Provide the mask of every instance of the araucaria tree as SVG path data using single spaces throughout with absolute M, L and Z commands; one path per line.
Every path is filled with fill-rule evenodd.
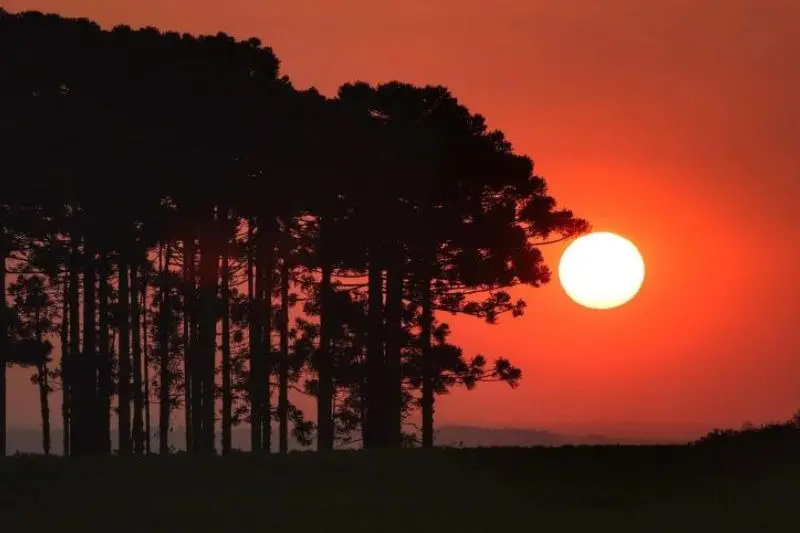
M 70 454 L 142 454 L 151 450 L 150 405 L 157 428 L 154 449 L 169 454 L 175 429 L 182 426 L 187 451 L 198 453 L 232 452 L 234 426 L 249 425 L 251 450 L 288 452 L 291 440 L 327 451 L 350 442 L 377 449 L 434 443 L 435 399 L 452 388 L 499 380 L 515 387 L 523 373 L 504 357 L 468 356 L 449 342 L 445 313 L 466 313 L 494 322 L 500 314 L 522 315 L 525 303 L 512 300 L 506 289 L 517 284 L 540 285 L 551 278 L 538 246 L 586 232 L 587 223 L 558 206 L 528 157 L 514 153 L 511 144 L 441 86 L 346 84 L 334 98 L 293 88 L 272 51 L 255 39 L 240 42 L 226 35 L 196 36 L 121 26 L 106 31 L 90 21 L 33 13 L 10 14 L 0 10 L 0 51 L 0 71 L 4 72 L 0 118 L 0 256 L 4 264 L 0 357 L 0 454 L 5 452 L 5 367 L 11 363 L 35 367 L 41 402 L 44 450 L 49 453 L 50 391 L 60 390 L 65 451 Z

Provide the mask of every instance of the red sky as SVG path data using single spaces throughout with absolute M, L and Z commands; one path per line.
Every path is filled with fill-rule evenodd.
M 454 327 L 453 340 L 470 353 L 507 356 L 523 368 L 525 375 L 519 390 L 494 385 L 440 399 L 436 422 L 666 435 L 694 429 L 786 418 L 800 407 L 800 339 L 795 306 L 800 298 L 794 243 L 800 242 L 800 166 L 800 3 L 795 0 L 658 1 L 618 0 L 498 0 L 314 1 L 208 0 L 6 0 L 3 8 L 13 12 L 30 9 L 91 18 L 108 27 L 121 23 L 198 33 L 224 31 L 242 39 L 255 35 L 276 51 L 284 71 L 301 89 L 312 85 L 329 95 L 344 81 L 444 83 L 467 105 L 509 136 L 518 151 L 532 155 L 556 198 L 601 229 L 618 232 L 635 241 L 646 259 L 647 277 L 640 295 L 627 306 L 599 313 L 572 304 L 555 280 L 548 287 L 515 291 L 530 303 L 526 316 L 489 327 L 467 318 L 447 319 Z M 23 372 L 11 371 L 10 424 L 36 424 L 37 395 Z M 554 270 L 562 248 L 554 246 L 545 253 Z

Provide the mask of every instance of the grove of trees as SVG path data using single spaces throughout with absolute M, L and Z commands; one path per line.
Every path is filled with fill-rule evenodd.
M 466 313 L 493 323 L 501 314 L 521 315 L 526 305 L 504 290 L 518 284 L 537 286 L 551 279 L 538 246 L 582 234 L 589 225 L 555 203 L 529 157 L 516 154 L 507 139 L 440 86 L 348 83 L 331 99 L 313 89 L 299 90 L 280 72 L 278 58 L 256 39 L 238 41 L 226 35 L 197 36 L 121 26 L 107 31 L 90 21 L 29 12 L 14 15 L 0 10 L 0 256 L 3 262 L 0 361 L 0 456 L 6 453 L 7 366 L 29 366 L 40 397 L 44 450 L 49 453 L 51 417 L 59 416 L 67 455 L 110 454 L 112 430 L 119 435 L 118 454 L 146 453 L 154 440 L 160 453 L 170 452 L 170 430 L 182 426 L 188 451 L 198 453 L 230 452 L 232 427 L 248 424 L 252 451 L 269 451 L 275 424 L 281 453 L 288 450 L 290 435 L 325 452 L 342 443 L 362 443 L 366 449 L 433 443 L 436 398 L 453 387 L 500 381 L 516 386 L 522 372 L 504 357 L 469 356 L 450 342 L 446 313 Z M 315 413 L 302 412 L 293 399 L 304 395 L 315 398 Z M 151 439 L 150 405 L 155 405 L 157 438 Z M 61 413 L 50 412 L 49 397 L 60 395 Z

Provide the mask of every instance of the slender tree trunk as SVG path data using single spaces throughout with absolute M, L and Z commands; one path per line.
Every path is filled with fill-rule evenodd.
M 45 362 L 38 365 L 38 383 L 40 402 L 40 407 L 42 423 L 42 437 L 43 451 L 44 455 L 50 455 L 51 447 L 50 413 L 48 395 L 48 387 L 47 366 Z
M 159 328 L 158 347 L 160 356 L 159 363 L 160 374 L 159 379 L 159 454 L 169 454 L 169 434 L 171 409 L 170 392 L 172 388 L 170 369 L 170 348 L 169 343 L 172 324 L 170 302 L 167 282 L 170 262 L 170 247 L 168 242 L 159 253 L 160 286 L 159 291 Z M 185 341 L 189 331 L 184 328 Z
M 284 454 L 288 453 L 288 422 L 289 402 L 288 398 L 289 364 L 289 316 L 290 260 L 290 227 L 287 219 L 281 241 L 281 282 L 280 292 L 281 298 L 280 325 L 280 342 L 278 413 L 279 423 L 279 453 Z
M 81 453 L 92 453 L 96 452 L 97 436 L 97 426 L 96 422 L 97 414 L 97 345 L 95 289 L 96 281 L 96 268 L 94 251 L 91 247 L 89 241 L 85 239 L 84 248 L 84 294 L 83 309 L 84 319 L 83 352 L 81 360 L 80 425 Z
M 432 358 L 431 341 L 433 317 L 431 283 L 431 279 L 426 270 L 422 278 L 421 294 L 422 304 L 421 331 L 422 357 L 422 371 L 423 375 L 422 392 L 422 448 L 433 448 L 434 440 L 434 370 Z
M 69 350 L 70 341 L 69 332 L 69 274 L 64 274 L 62 293 L 62 311 L 60 332 L 61 352 L 61 358 L 62 404 L 61 412 L 62 416 L 62 452 L 65 457 L 70 456 L 70 384 L 68 372 Z
M 127 260 L 123 252 L 119 259 L 119 285 L 118 294 L 119 308 L 119 347 L 118 351 L 119 363 L 119 403 L 118 426 L 119 452 L 122 456 L 132 453 L 131 430 L 131 376 L 129 308 L 129 268 Z
M 261 331 L 260 324 L 260 300 L 261 282 L 257 270 L 257 266 L 255 258 L 256 251 L 255 228 L 256 221 L 251 217 L 248 221 L 248 248 L 247 267 L 249 339 L 249 363 L 248 392 L 250 404 L 251 452 L 262 451 L 260 408 L 261 404 L 258 379 L 261 374 L 259 366 L 260 342 Z
M 7 321 L 7 296 L 6 273 L 6 263 L 9 252 L 5 235 L 5 227 L 0 223 L 0 265 L 2 269 L 0 273 L 0 296 L 2 299 L 2 307 L 0 307 L 0 458 L 4 457 L 7 452 L 7 400 L 6 373 L 7 363 L 10 357 L 10 350 L 9 327 Z
M 200 331 L 202 318 L 200 293 L 196 277 L 193 276 L 193 290 L 191 304 L 191 367 L 191 406 L 193 451 L 203 451 L 203 417 L 202 404 L 203 400 L 202 365 L 203 346 L 200 341 Z M 199 264 L 195 263 L 193 267 L 193 274 L 198 270 Z
M 385 415 L 384 411 L 385 401 L 385 378 L 383 304 L 383 279 L 378 247 L 373 245 L 370 251 L 370 263 L 368 269 L 368 309 L 367 364 L 367 376 L 366 391 L 367 401 L 364 424 L 364 448 L 380 448 L 384 446 L 382 430 L 385 425 Z
M 75 234 L 71 235 L 69 294 L 70 353 L 67 377 L 70 389 L 70 448 L 71 454 L 80 454 L 80 434 L 81 430 L 80 421 L 80 399 L 78 390 L 81 386 L 80 379 L 80 307 L 79 300 L 80 294 L 79 290 L 80 276 L 79 239 Z
M 133 384 L 133 435 L 134 453 L 139 454 L 144 454 L 144 436 L 143 413 L 141 331 L 139 295 L 139 260 L 132 262 L 130 276 L 131 333 L 132 349 Z
M 229 253 L 229 243 L 226 238 L 222 251 L 221 278 L 222 320 L 222 439 L 222 454 L 229 454 L 232 449 L 232 405 L 230 327 L 230 276 Z
M 40 403 L 40 411 L 42 426 L 42 446 L 44 455 L 49 456 L 51 451 L 50 415 L 49 404 L 49 393 L 48 374 L 47 359 L 45 356 L 37 365 L 37 380 Z M 40 309 L 36 307 L 34 321 L 36 325 L 36 341 L 40 344 L 44 341 L 41 329 L 41 318 Z
M 186 451 L 194 451 L 194 432 L 195 422 L 193 410 L 193 403 L 194 381 L 192 377 L 193 370 L 192 365 L 193 353 L 196 343 L 194 312 L 194 260 L 195 256 L 194 237 L 190 235 L 184 238 L 183 253 L 183 273 L 184 277 L 183 294 L 184 313 L 183 328 L 184 354 L 184 406 Z
M 142 328 L 143 379 L 144 433 L 145 454 L 151 454 L 151 427 L 150 404 L 150 386 L 149 367 L 150 365 L 148 343 L 148 316 L 147 295 L 148 287 L 147 270 L 143 266 L 141 280 L 141 304 Z
M 262 431 L 262 446 L 267 453 L 271 453 L 272 431 L 272 410 L 271 406 L 272 394 L 271 378 L 274 370 L 275 363 L 273 355 L 272 338 L 272 323 L 273 311 L 272 304 L 273 286 L 272 282 L 275 265 L 273 220 L 268 219 L 261 222 L 259 231 L 265 231 L 259 243 L 259 252 L 264 258 L 259 274 L 263 281 L 262 332 L 262 341 L 260 346 L 263 351 L 262 357 L 263 365 L 263 374 L 260 381 L 262 389 L 261 427 Z
M 399 249 L 394 251 L 390 266 L 387 270 L 386 325 L 386 353 L 387 377 L 386 394 L 387 398 L 386 415 L 386 442 L 389 447 L 398 448 L 402 446 L 402 414 L 403 404 L 401 350 L 403 302 L 403 284 L 402 257 Z
M 201 404 L 202 429 L 201 450 L 207 453 L 214 453 L 214 433 L 214 365 L 216 350 L 216 314 L 218 291 L 218 273 L 219 257 L 216 244 L 213 236 L 207 236 L 201 243 L 200 270 L 200 288 L 202 311 L 202 320 L 200 330 L 200 346 L 197 352 L 200 363 L 200 373 L 202 381 Z
M 200 266 L 197 259 L 198 246 L 196 240 L 192 236 L 191 245 L 191 288 L 190 309 L 191 319 L 190 362 L 191 402 L 192 451 L 203 451 L 203 412 L 202 408 L 203 398 L 203 357 L 205 349 L 201 341 L 201 327 L 203 316 L 201 305 L 201 294 L 198 282 L 198 274 Z
M 109 283 L 110 269 L 108 258 L 105 253 L 101 253 L 99 265 L 98 306 L 98 325 L 99 329 L 98 336 L 98 400 L 97 404 L 98 418 L 97 447 L 101 453 L 107 454 L 111 453 L 111 404 L 113 391 L 112 384 L 112 367 L 109 331 L 109 311 L 110 287 Z
M 320 253 L 322 264 L 322 274 L 320 288 L 321 309 L 320 320 L 320 342 L 318 354 L 318 390 L 317 403 L 318 423 L 317 450 L 323 452 L 333 451 L 334 433 L 332 416 L 334 391 L 333 374 L 333 356 L 331 342 L 330 327 L 332 316 L 332 268 L 324 248 L 326 246 L 323 234 Z

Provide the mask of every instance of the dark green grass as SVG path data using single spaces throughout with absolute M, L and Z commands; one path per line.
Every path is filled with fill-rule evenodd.
M 531 532 L 743 532 L 800 531 L 800 450 L 697 449 L 686 447 L 582 447 L 554 449 L 509 448 L 409 450 L 398 452 L 342 452 L 326 456 L 301 452 L 285 457 L 239 454 L 229 457 L 193 457 L 182 455 L 166 457 L 65 459 L 34 457 L 12 457 L 0 461 L 0 531 L 12 533 L 32 531 L 101 532 L 310 532 L 500 532 L 509 530 Z

